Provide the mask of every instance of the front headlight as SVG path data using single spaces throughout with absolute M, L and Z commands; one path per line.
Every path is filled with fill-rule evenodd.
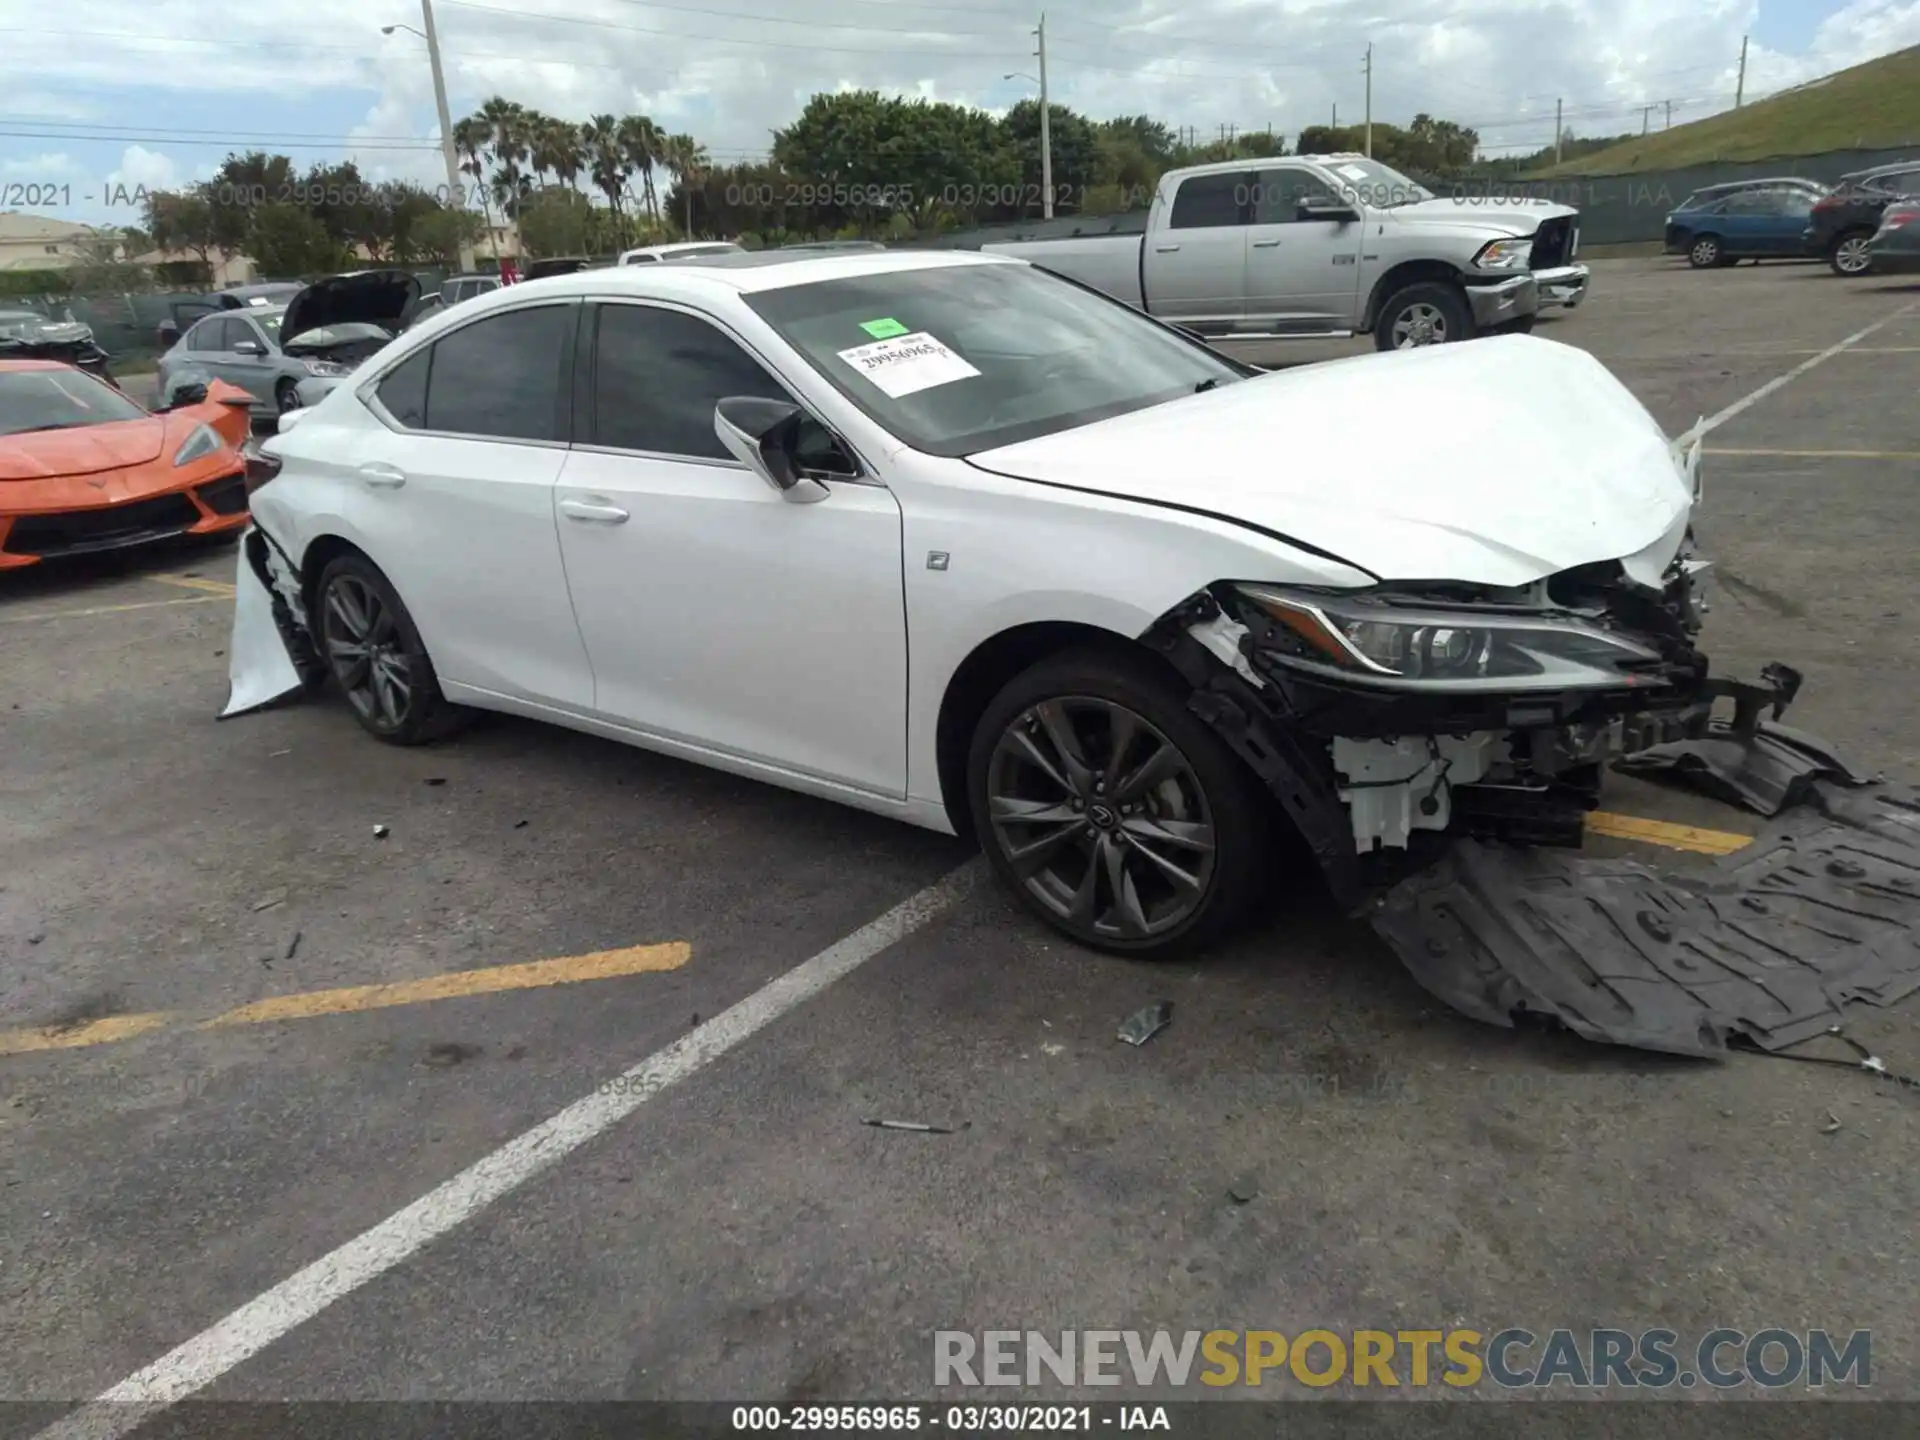
M 208 425 L 202 424 L 194 429 L 176 452 L 173 461 L 175 467 L 185 466 L 219 452 L 224 447 L 220 435 Z
M 351 367 L 334 361 L 319 359 L 307 359 L 303 363 L 309 375 L 320 377 L 340 377 L 351 373 Z
M 1531 237 L 1499 240 L 1487 244 L 1476 256 L 1474 263 L 1478 268 L 1495 270 L 1522 269 L 1528 264 L 1533 244 Z
M 1377 592 L 1348 595 L 1312 595 L 1260 586 L 1240 586 L 1239 592 L 1279 625 L 1267 644 L 1285 664 L 1367 685 L 1424 691 L 1496 692 L 1643 687 L 1663 683 L 1660 676 L 1637 672 L 1662 658 L 1655 650 L 1577 619 L 1461 611 L 1391 601 Z

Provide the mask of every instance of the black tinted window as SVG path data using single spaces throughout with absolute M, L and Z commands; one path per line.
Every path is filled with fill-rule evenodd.
M 449 433 L 517 439 L 548 440 L 558 439 L 557 410 L 570 306 L 551 305 L 499 314 L 457 330 L 435 344 L 427 388 L 425 428 Z
M 1297 166 L 1259 172 L 1251 189 L 1255 224 L 1297 223 L 1300 219 L 1299 208 L 1302 202 L 1310 200 L 1330 204 L 1340 203 L 1340 198 L 1329 185 L 1312 172 Z
M 731 458 L 714 433 L 714 408 L 722 397 L 741 395 L 786 400 L 792 398 L 735 342 L 710 323 L 679 311 L 631 305 L 607 305 L 599 308 L 593 391 L 593 435 L 596 444 L 667 454 L 720 459 Z
M 1255 177 L 1249 172 L 1198 176 L 1182 182 L 1176 191 L 1170 218 L 1170 228 L 1193 228 L 1235 226 L 1247 223 L 1249 194 Z
M 381 380 L 376 393 L 381 404 L 397 422 L 410 428 L 424 428 L 430 363 L 432 351 L 431 347 L 415 354 Z

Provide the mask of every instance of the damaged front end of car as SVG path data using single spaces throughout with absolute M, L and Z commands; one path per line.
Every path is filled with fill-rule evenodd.
M 235 577 L 235 613 L 229 645 L 229 698 L 217 717 L 223 719 L 260 710 L 311 691 L 324 682 L 325 666 L 315 649 L 298 569 L 282 548 L 255 522 L 241 537 Z M 272 456 L 248 456 L 249 490 L 263 483 L 262 471 L 278 468 Z
M 1334 591 L 1244 583 L 1214 584 L 1169 612 L 1144 635 L 1193 685 L 1191 702 L 1268 786 L 1316 857 L 1336 902 L 1350 915 L 1366 916 L 1422 986 L 1463 1014 L 1505 1027 L 1531 1016 L 1608 1043 L 1714 1057 L 1738 1042 L 1779 1050 L 1833 1027 L 1849 1002 L 1888 1003 L 1920 987 L 1920 796 L 1858 775 L 1819 741 L 1776 724 L 1802 686 L 1798 672 L 1775 663 L 1752 682 L 1714 675 L 1699 642 L 1704 571 L 1688 536 L 1654 585 L 1635 578 L 1623 561 L 1581 565 L 1516 591 L 1437 582 Z M 1781 820 L 1701 880 L 1578 853 L 1608 768 L 1681 779 Z

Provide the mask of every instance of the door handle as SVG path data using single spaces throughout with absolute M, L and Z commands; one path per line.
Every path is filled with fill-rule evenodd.
M 1253 248 L 1274 248 L 1279 246 L 1283 242 L 1279 239 L 1269 239 L 1265 240 L 1257 240 L 1253 242 Z
M 384 488 L 399 488 L 405 484 L 406 478 L 405 473 L 393 466 L 378 462 L 373 462 L 360 466 L 358 473 L 363 482 L 370 486 Z
M 1156 253 L 1174 253 L 1179 251 L 1180 247 L 1177 243 L 1172 245 L 1160 245 L 1156 246 Z
M 621 524 L 629 519 L 629 511 L 609 504 L 566 499 L 559 503 L 560 512 L 569 518 L 586 523 Z

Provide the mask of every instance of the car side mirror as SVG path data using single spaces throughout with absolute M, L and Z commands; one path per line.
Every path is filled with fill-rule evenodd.
M 173 392 L 167 408 L 171 410 L 204 403 L 208 398 L 208 385 L 201 383 L 193 383 L 177 387 Z
M 749 396 L 731 396 L 717 401 L 714 419 L 715 433 L 727 450 L 770 484 L 783 498 L 795 503 L 812 503 L 828 497 L 828 487 L 802 474 L 796 456 L 800 429 L 806 417 L 800 407 L 789 402 Z
M 233 353 L 254 357 L 265 356 L 265 347 L 258 342 L 249 340 L 244 340 L 234 343 Z
M 1339 202 L 1317 201 L 1304 199 L 1299 203 L 1298 218 L 1302 221 L 1331 221 L 1343 223 L 1356 221 L 1360 218 L 1357 210 L 1347 204 Z

